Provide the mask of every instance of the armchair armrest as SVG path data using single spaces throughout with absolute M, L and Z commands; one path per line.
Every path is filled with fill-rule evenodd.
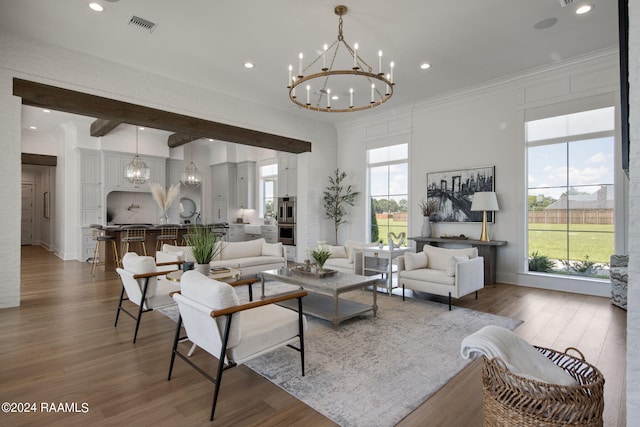
M 460 297 L 483 288 L 484 286 L 484 257 L 477 257 L 464 261 L 458 262 L 456 265 L 456 273 L 455 273 L 457 285 L 457 297 Z
M 173 270 L 159 271 L 147 273 L 134 274 L 133 277 L 135 279 L 144 278 L 148 278 L 153 277 L 162 276 L 174 271 L 178 271 L 178 269 Z
M 401 271 L 405 270 L 405 268 L 404 255 L 397 257 L 397 267 L 398 273 Z
M 292 299 L 296 299 L 301 298 L 307 295 L 307 291 L 302 290 L 300 291 L 295 291 L 247 303 L 219 310 L 215 310 L 210 313 L 212 318 L 223 316 L 250 309 Z

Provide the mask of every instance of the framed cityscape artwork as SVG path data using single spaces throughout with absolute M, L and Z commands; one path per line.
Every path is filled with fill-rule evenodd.
M 495 166 L 431 173 L 427 173 L 427 201 L 436 201 L 438 208 L 431 218 L 434 222 L 482 222 L 483 212 L 470 210 L 473 194 L 478 191 L 495 191 Z M 487 212 L 487 222 L 494 223 L 494 212 Z

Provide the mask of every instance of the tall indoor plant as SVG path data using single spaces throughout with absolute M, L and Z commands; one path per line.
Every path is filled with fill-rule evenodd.
M 335 242 L 338 243 L 338 230 L 340 225 L 344 223 L 347 212 L 346 206 L 354 206 L 356 196 L 360 193 L 353 190 L 351 185 L 344 186 L 343 182 L 347 175 L 346 172 L 335 169 L 333 176 L 329 176 L 329 185 L 324 192 L 324 206 L 326 218 L 334 220 L 335 234 Z
M 209 273 L 210 266 L 209 264 L 218 253 L 220 250 L 220 245 L 216 244 L 217 240 L 216 236 L 209 228 L 199 225 L 195 225 L 185 237 L 187 244 L 190 248 L 196 263 L 196 270 L 206 275 Z

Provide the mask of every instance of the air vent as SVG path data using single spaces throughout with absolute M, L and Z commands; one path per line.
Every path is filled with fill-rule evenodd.
M 129 21 L 129 25 L 132 25 L 141 29 L 149 31 L 149 32 L 153 32 L 154 30 L 157 26 L 158 25 L 154 23 L 145 19 L 134 15 L 134 16 L 131 17 Z
M 576 3 L 577 0 L 559 0 L 560 4 L 562 7 L 566 7 L 571 5 L 575 3 Z

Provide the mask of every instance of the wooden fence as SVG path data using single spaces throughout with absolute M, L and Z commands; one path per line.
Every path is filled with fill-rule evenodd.
M 612 209 L 594 209 L 548 210 L 537 211 L 528 211 L 528 223 L 555 224 L 614 224 L 614 213 Z

